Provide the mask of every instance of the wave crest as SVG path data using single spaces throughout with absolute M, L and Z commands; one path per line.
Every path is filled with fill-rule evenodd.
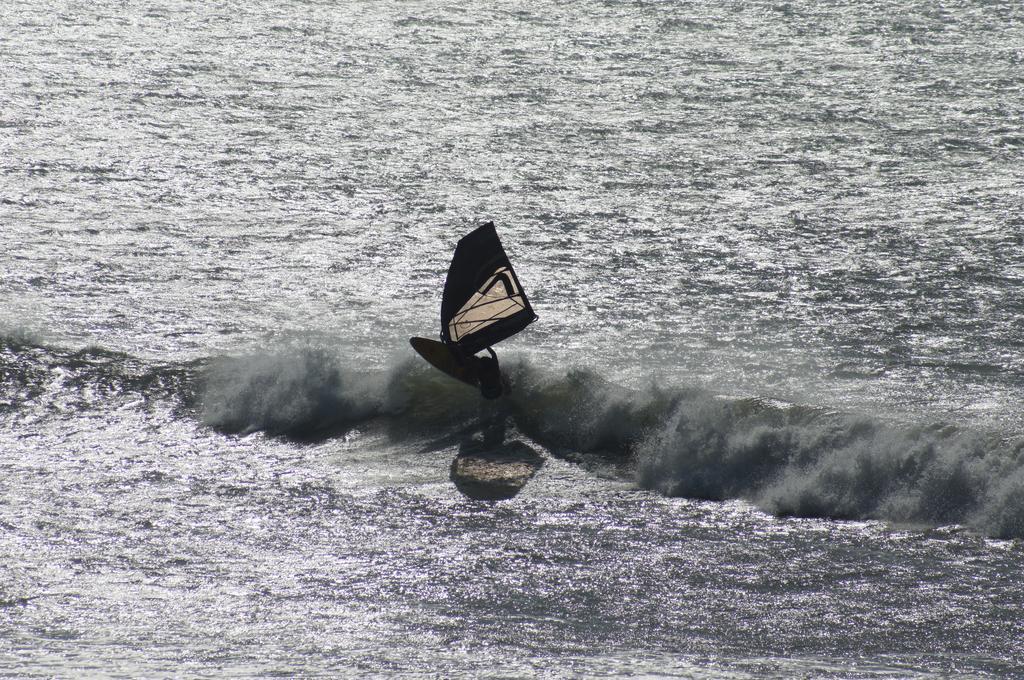
M 1021 464 L 1021 443 L 945 425 L 907 427 L 870 418 L 797 407 L 778 407 L 754 400 L 698 400 L 681 402 L 663 428 L 639 444 L 637 478 L 639 485 L 665 494 L 710 499 L 743 498 L 774 514 L 847 519 L 875 519 L 914 524 L 967 524 L 995 536 L 1024 536 L 1024 469 Z
M 255 354 L 239 357 L 223 357 L 211 361 L 204 372 L 200 415 L 204 423 L 222 431 L 234 433 L 249 433 L 257 430 L 297 437 L 305 437 L 344 428 L 380 415 L 383 403 L 379 377 L 343 369 L 333 357 L 320 349 L 304 349 L 296 352 Z

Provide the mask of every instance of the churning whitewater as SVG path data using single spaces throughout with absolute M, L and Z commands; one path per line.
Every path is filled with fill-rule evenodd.
M 522 5 L 232 0 L 217 3 L 14 0 L 0 9 L 0 431 L 0 672 L 15 677 L 597 677 L 1013 677 L 1022 675 L 1024 530 L 1024 7 L 1018 2 L 642 2 L 603 0 Z M 409 337 L 438 337 L 447 269 L 461 237 L 493 221 L 521 291 L 538 318 L 497 347 L 511 393 L 493 402 L 435 369 L 409 349 Z M 455 472 L 468 453 L 491 453 L 518 450 L 529 471 L 499 502 L 474 499 Z

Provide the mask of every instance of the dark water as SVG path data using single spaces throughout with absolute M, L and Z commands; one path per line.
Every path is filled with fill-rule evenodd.
M 15 2 L 0 10 L 0 234 L 0 557 L 0 673 L 13 676 L 302 675 L 813 677 L 1015 676 L 1023 673 L 1020 574 L 1024 533 L 1023 298 L 1024 13 L 1016 3 L 623 3 L 439 6 L 426 3 L 241 3 L 138 5 Z M 454 241 L 480 220 L 495 219 L 541 320 L 500 350 L 515 393 L 494 407 L 413 360 L 406 337 L 435 334 L 439 292 Z M 515 500 L 488 504 L 465 499 L 447 478 L 459 444 L 496 418 L 548 459 Z

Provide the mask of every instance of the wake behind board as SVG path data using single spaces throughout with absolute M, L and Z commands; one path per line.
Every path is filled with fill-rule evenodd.
M 474 356 L 466 357 L 460 362 L 453 354 L 447 345 L 441 342 L 419 337 L 412 337 L 409 342 L 415 351 L 433 366 L 450 376 L 473 387 L 479 387 L 478 359 Z

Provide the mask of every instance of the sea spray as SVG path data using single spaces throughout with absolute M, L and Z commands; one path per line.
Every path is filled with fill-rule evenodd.
M 417 359 L 402 360 L 383 370 L 355 370 L 349 366 L 344 356 L 321 348 L 296 348 L 212 359 L 203 373 L 199 399 L 201 420 L 206 424 L 226 433 L 247 433 L 256 431 L 296 439 L 322 438 L 376 419 L 396 438 L 417 437 L 456 430 L 495 407 L 487 403 L 481 404 L 476 390 L 451 380 Z
M 273 434 L 303 438 L 343 428 L 379 415 L 383 402 L 381 375 L 352 371 L 344 368 L 335 357 L 322 349 L 304 349 L 219 358 L 212 361 L 204 373 L 201 403 L 201 417 L 204 423 L 225 432 L 245 433 L 260 430 Z
M 747 496 L 775 472 L 789 464 L 799 464 L 802 457 L 813 455 L 812 451 L 831 444 L 832 433 L 806 428 L 805 421 L 813 416 L 802 409 L 789 412 L 753 399 L 724 399 L 707 393 L 691 395 L 678 401 L 666 420 L 637 446 L 638 482 L 643 486 L 670 495 L 719 500 Z
M 582 367 L 573 367 L 564 372 L 544 370 L 524 360 L 509 361 L 506 367 L 513 386 L 509 399 L 517 426 L 536 440 L 563 453 L 593 453 L 622 458 L 632 456 L 637 445 L 672 412 L 674 405 L 689 392 L 678 390 L 671 392 L 653 386 L 646 390 L 632 390 L 607 380 L 593 370 Z
M 774 514 L 849 519 L 875 519 L 914 524 L 966 524 L 992 536 L 1024 536 L 1024 472 L 1020 455 L 1021 443 L 948 425 L 912 426 L 889 423 L 880 419 L 792 406 L 783 407 L 752 400 L 682 399 L 668 422 L 636 447 L 638 484 L 668 495 L 712 499 L 743 498 Z
M 986 496 L 984 504 L 971 519 L 970 524 L 981 529 L 990 536 L 1001 538 L 1024 538 L 1024 465 L 1021 461 L 1024 443 L 1018 442 L 1013 452 L 1017 459 L 1017 469 L 1005 477 L 998 480 Z

